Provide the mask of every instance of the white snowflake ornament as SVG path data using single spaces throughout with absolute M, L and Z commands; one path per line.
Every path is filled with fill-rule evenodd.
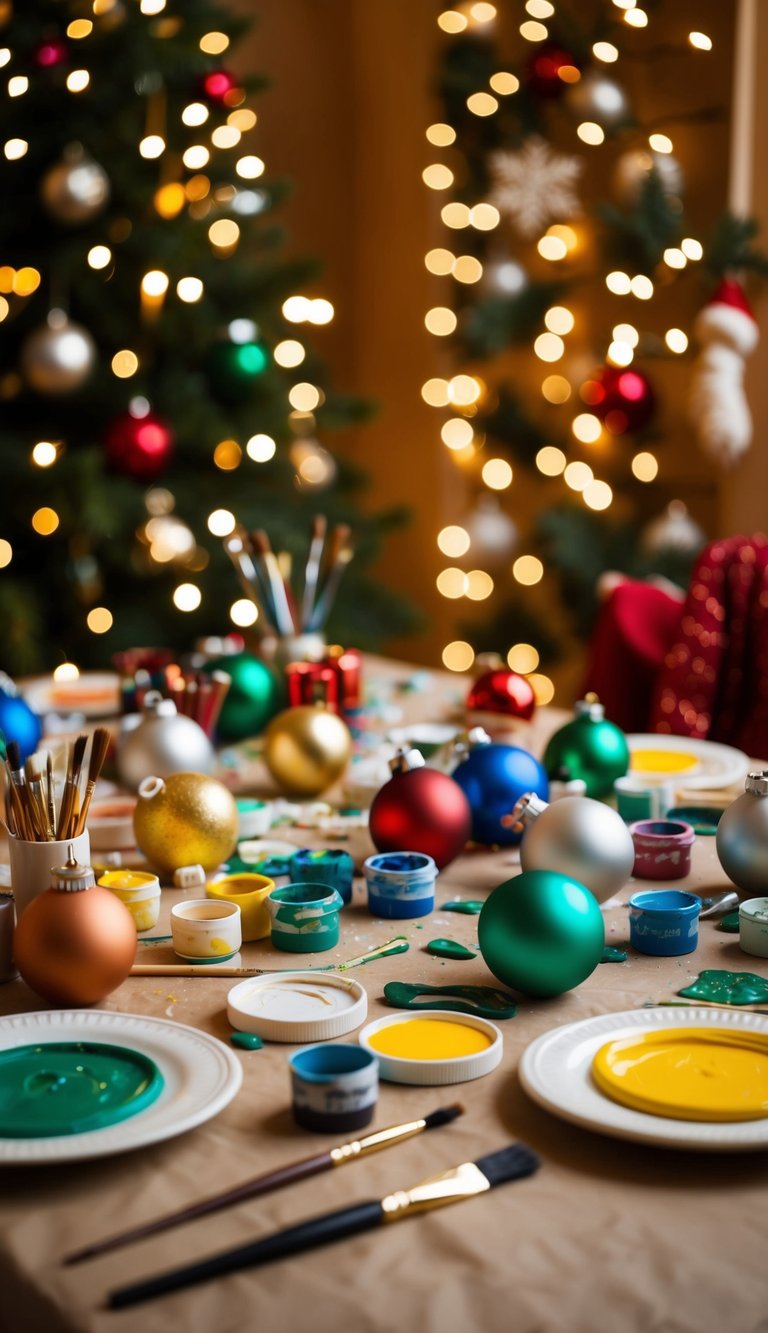
M 527 139 L 519 151 L 496 150 L 488 156 L 493 184 L 488 198 L 500 211 L 508 216 L 521 236 L 528 238 L 539 234 L 550 221 L 580 212 L 580 204 L 576 190 L 576 184 L 583 168 L 583 160 L 555 153 L 542 138 L 534 136 Z

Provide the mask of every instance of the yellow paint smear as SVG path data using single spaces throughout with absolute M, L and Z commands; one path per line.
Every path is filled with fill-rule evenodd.
M 768 1116 L 768 1036 L 763 1033 L 700 1028 L 648 1032 L 607 1043 L 594 1056 L 592 1075 L 599 1089 L 615 1102 L 649 1114 L 686 1120 L 724 1122 L 746 1121 Z
M 668 773 L 672 774 L 689 772 L 698 767 L 700 761 L 696 756 L 683 750 L 633 750 L 631 756 L 631 771 L 635 773 Z
M 415 1018 L 386 1026 L 370 1035 L 368 1044 L 378 1052 L 398 1058 L 420 1060 L 435 1060 L 472 1055 L 486 1050 L 492 1043 L 491 1038 L 483 1031 L 458 1021 L 443 1021 L 435 1019 Z

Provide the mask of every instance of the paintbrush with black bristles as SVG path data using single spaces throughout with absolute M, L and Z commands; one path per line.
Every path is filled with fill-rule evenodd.
M 59 814 L 59 819 L 56 832 L 58 841 L 75 836 L 76 819 L 79 814 L 78 801 L 79 783 L 83 760 L 88 739 L 88 735 L 79 735 L 74 741 L 67 771 Z
M 74 837 L 84 833 L 89 808 L 95 789 L 96 785 L 105 761 L 111 739 L 110 732 L 105 727 L 97 727 L 94 731 L 91 741 L 87 781 L 84 798 L 77 822 Z
M 541 1164 L 535 1153 L 524 1144 L 513 1144 L 505 1148 L 431 1177 L 408 1189 L 398 1191 L 380 1200 L 371 1200 L 318 1216 L 255 1241 L 112 1291 L 108 1298 L 109 1308 L 121 1308 L 220 1276 L 286 1257 L 398 1221 L 404 1218 L 487 1192 L 499 1185 L 531 1175 Z
M 346 1164 L 411 1138 L 421 1133 L 450 1123 L 465 1111 L 460 1103 L 437 1110 L 420 1119 L 388 1127 L 357 1140 L 345 1143 L 327 1151 L 297 1160 L 271 1171 L 243 1182 L 233 1188 L 156 1219 L 94 1243 L 65 1257 L 64 1264 L 71 1265 L 208 1214 Z

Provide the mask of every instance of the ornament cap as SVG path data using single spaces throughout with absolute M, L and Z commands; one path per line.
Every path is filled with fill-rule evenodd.
M 94 887 L 96 883 L 95 874 L 93 867 L 79 864 L 74 856 L 72 843 L 69 847 L 69 855 L 66 865 L 52 868 L 51 873 L 51 888 L 60 892 L 80 892 Z
M 421 767 L 426 766 L 426 761 L 420 751 L 416 749 L 409 749 L 400 747 L 390 762 L 389 766 L 393 774 L 403 773 L 408 772 Z
M 158 691 L 153 690 L 147 692 L 142 705 L 142 711 L 146 717 L 155 717 L 176 716 L 178 711 L 175 702 L 171 699 L 165 697 Z
M 758 796 L 763 796 L 768 795 L 768 770 L 763 770 L 749 773 L 746 779 L 744 792 Z
M 492 744 L 492 738 L 482 725 L 471 728 L 457 736 L 454 742 L 454 757 L 459 761 L 463 760 L 469 754 L 480 747 Z
M 533 792 L 527 792 L 520 797 L 513 808 L 511 815 L 507 817 L 512 823 L 516 831 L 524 831 L 533 824 L 540 815 L 547 809 L 549 804 Z
M 605 714 L 605 710 L 603 705 L 599 701 L 597 695 L 590 693 L 583 699 L 576 702 L 574 706 L 574 713 L 577 718 L 582 717 L 586 717 L 594 721 L 603 721 Z
M 138 795 L 140 799 L 148 800 L 158 795 L 165 790 L 165 783 L 163 779 L 157 776 L 148 776 L 142 780 L 138 787 Z
M 0 671 L 0 693 L 12 697 L 18 697 L 18 689 L 15 683 L 12 679 L 6 672 Z

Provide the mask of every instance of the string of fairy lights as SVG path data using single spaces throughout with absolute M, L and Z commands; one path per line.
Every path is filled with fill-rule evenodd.
M 242 147 L 243 139 L 257 126 L 257 114 L 245 105 L 246 93 L 226 70 L 213 70 L 203 82 L 211 103 L 192 99 L 179 113 L 193 140 L 181 153 L 181 171 L 166 144 L 166 93 L 150 78 L 147 83 L 144 133 L 135 146 L 142 158 L 158 163 L 158 183 L 152 204 L 159 219 L 171 222 L 186 209 L 190 218 L 204 220 L 215 207 L 232 215 L 212 219 L 206 231 L 212 254 L 223 260 L 233 255 L 242 238 L 238 219 L 260 213 L 269 205 L 269 195 L 257 185 L 266 170 L 264 159 Z M 198 609 L 203 595 L 193 575 L 207 564 L 207 556 L 184 521 L 172 513 L 176 499 L 166 487 L 154 484 L 146 491 L 147 522 L 135 533 L 153 563 L 186 567 L 192 577 L 180 579 L 171 593 L 173 607 L 182 614 Z M 313 439 L 315 409 L 326 400 L 322 387 L 298 378 L 286 387 L 286 419 L 296 438 L 287 449 L 299 490 L 329 486 L 337 470 L 331 455 Z M 194 306 L 206 294 L 203 280 L 192 272 L 174 280 L 160 267 L 148 269 L 140 279 L 138 295 L 144 331 L 156 320 L 166 300 Z M 65 27 L 66 38 L 78 54 L 64 81 L 73 98 L 86 98 L 93 87 L 92 71 L 87 67 L 89 40 L 120 6 L 120 0 L 91 0 L 92 17 L 76 17 Z M 217 443 L 212 452 L 213 467 L 227 473 L 238 468 L 245 459 L 258 466 L 272 460 L 278 448 L 276 440 L 258 431 L 243 441 L 227 438 Z M 0 262 L 0 323 L 14 315 L 16 306 L 33 296 L 51 278 L 29 265 L 18 268 Z M 281 314 L 288 325 L 321 327 L 332 322 L 335 311 L 330 300 L 295 293 L 284 301 Z M 110 280 L 120 262 L 120 224 L 113 219 L 104 241 L 83 249 L 82 263 Z M 163 13 L 167 0 L 138 0 L 137 9 L 153 24 L 153 36 L 172 39 L 179 30 L 180 19 Z M 285 371 L 299 371 L 308 353 L 300 337 L 291 335 L 269 349 L 274 363 Z M 67 440 L 36 440 L 29 450 L 30 465 L 39 470 L 53 469 L 67 449 Z M 6 96 L 20 99 L 30 92 L 30 76 L 13 72 L 14 51 L 0 45 L 0 71 L 7 71 Z M 130 381 L 141 369 L 141 353 L 128 345 L 113 353 L 110 368 L 117 381 Z M 257 327 L 247 318 L 230 322 L 226 334 L 245 356 L 264 353 L 253 342 Z M 42 505 L 30 517 L 31 528 L 43 539 L 54 535 L 62 522 L 54 506 Z M 214 153 L 235 153 L 236 184 L 215 185 L 213 177 Z M 239 598 L 228 608 L 231 624 L 242 629 L 253 625 L 259 613 L 251 599 Z M 34 56 L 41 76 L 63 59 L 59 41 L 43 39 Z M 110 631 L 115 618 L 108 606 L 93 606 L 85 613 L 87 628 L 96 636 Z M 208 532 L 220 539 L 237 526 L 234 513 L 215 507 L 207 517 Z M 155 426 L 147 399 L 138 394 L 129 401 L 129 414 L 141 421 L 150 447 Z M 199 39 L 200 50 L 210 56 L 222 56 L 231 43 L 225 32 L 209 31 Z M 12 136 L 1 145 L 7 164 L 22 161 L 29 149 L 29 140 Z M 0 536 L 0 570 L 10 565 L 15 556 L 11 542 Z M 78 673 L 74 663 L 66 662 L 57 667 L 56 678 L 69 679 Z M 48 326 L 67 328 L 65 313 L 54 309 L 49 313 Z M 73 337 L 70 353 L 73 365 L 82 349 Z M 208 123 L 219 111 L 226 119 L 208 131 Z M 17 391 L 6 375 L 5 392 Z
M 578 447 L 610 442 L 610 428 L 593 412 L 595 387 L 584 375 L 579 351 L 587 332 L 568 304 L 552 304 L 530 346 L 535 361 L 548 369 L 539 384 L 543 400 L 571 412 L 567 430 Z M 456 465 L 486 493 L 504 493 L 514 484 L 513 469 L 505 458 L 490 456 L 485 439 L 472 423 L 489 391 L 488 383 L 473 369 L 461 365 L 450 378 L 432 377 L 422 385 L 422 399 L 443 416 L 439 434 Z M 429 274 L 465 287 L 480 283 L 501 295 L 514 296 L 526 286 L 526 273 L 514 254 L 494 257 L 492 245 L 483 261 L 450 243 L 466 229 L 492 234 L 503 226 L 503 209 L 498 189 L 470 204 L 453 199 L 440 207 L 440 218 L 447 234 L 445 244 L 429 250 L 424 259 Z M 572 217 L 527 227 L 527 238 L 544 264 L 554 271 L 584 251 L 586 225 L 573 187 L 576 174 L 575 159 L 559 158 L 559 174 L 550 173 L 550 186 L 559 192 L 563 214 L 570 203 Z M 447 564 L 437 575 L 437 589 L 444 598 L 482 602 L 494 593 L 494 577 L 483 568 L 465 568 L 472 560 L 473 540 L 468 526 L 456 522 L 442 528 L 435 538 L 440 555 L 464 564 Z M 615 498 L 610 484 L 596 475 L 592 464 L 569 456 L 564 449 L 547 443 L 536 453 L 535 466 L 540 478 L 561 482 L 595 512 L 609 509 Z M 467 176 L 455 126 L 440 121 L 425 130 L 429 146 L 445 151 L 446 161 L 429 161 L 421 173 L 426 188 L 439 194 L 454 190 Z M 447 38 L 491 34 L 499 17 L 496 4 L 470 0 L 438 14 L 437 25 Z M 520 77 L 502 66 L 466 98 L 467 111 L 478 119 L 502 114 L 521 88 Z M 539 652 L 532 643 L 512 643 L 506 655 L 510 668 L 528 676 L 541 704 L 554 698 L 553 680 L 539 671 Z M 671 137 L 654 129 L 634 151 L 636 171 L 677 172 Z M 642 336 L 629 315 L 616 321 L 602 358 L 608 367 L 630 368 Z M 611 269 L 601 279 L 610 295 L 647 306 L 656 291 L 650 276 Z M 552 0 L 528 0 L 518 29 L 520 38 L 533 47 L 551 40 L 549 22 L 557 17 Z M 523 551 L 505 565 L 503 577 L 523 586 L 535 586 L 548 573 L 540 557 Z M 457 329 L 459 319 L 448 291 L 445 302 L 426 311 L 425 327 L 436 339 L 449 338 Z M 703 247 L 690 235 L 663 253 L 663 268 L 673 274 L 702 259 Z M 457 638 L 444 646 L 441 659 L 448 669 L 462 673 L 471 667 L 476 653 L 468 642 Z M 634 0 L 613 0 L 614 17 L 631 29 L 647 28 L 650 15 Z M 573 135 L 587 149 L 599 146 L 606 138 L 605 125 L 587 117 L 573 119 Z M 659 473 L 658 459 L 649 449 L 640 448 L 631 459 L 631 474 L 638 483 L 651 483 Z M 551 167 L 540 141 L 525 140 L 520 165 L 545 172 Z M 591 46 L 595 68 L 615 66 L 620 59 L 619 46 L 601 39 Z M 685 353 L 689 340 L 683 328 L 669 327 L 661 336 L 668 354 Z M 573 64 L 561 63 L 556 76 L 566 85 L 577 86 L 583 74 Z M 690 31 L 686 41 L 695 51 L 710 52 L 713 43 L 707 33 Z M 609 81 L 603 87 L 604 97 L 620 91 Z M 591 353 L 599 361 L 601 348 Z

